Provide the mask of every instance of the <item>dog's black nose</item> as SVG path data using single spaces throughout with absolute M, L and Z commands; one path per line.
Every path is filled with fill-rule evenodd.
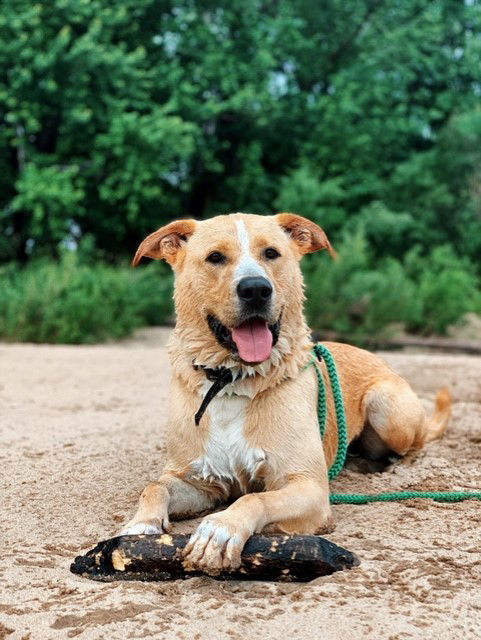
M 254 277 L 245 277 L 240 280 L 237 286 L 237 293 L 241 301 L 248 304 L 253 307 L 263 306 L 270 300 L 273 291 L 272 286 L 268 280 L 263 277 L 258 276 Z

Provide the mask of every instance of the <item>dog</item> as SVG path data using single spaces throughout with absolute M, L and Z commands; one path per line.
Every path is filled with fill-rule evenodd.
M 170 223 L 143 239 L 132 262 L 135 267 L 143 257 L 168 261 L 175 273 L 176 326 L 168 348 L 172 367 L 166 466 L 158 482 L 148 485 L 141 495 L 137 512 L 120 534 L 157 534 L 169 531 L 171 519 L 187 518 L 229 503 L 226 509 L 206 515 L 184 549 L 184 566 L 213 575 L 239 568 L 242 550 L 249 536 L 264 529 L 292 534 L 311 534 L 332 531 L 333 522 L 329 500 L 328 470 L 337 453 L 337 427 L 327 371 L 321 361 L 315 365 L 325 378 L 328 400 L 328 417 L 325 436 L 321 441 L 317 412 L 318 383 L 314 366 L 307 366 L 312 358 L 311 334 L 303 315 L 304 289 L 299 259 L 320 249 L 336 255 L 323 229 L 304 217 L 286 212 L 271 216 L 236 213 L 199 221 L 187 219 Z M 344 396 L 349 442 L 356 441 L 370 459 L 379 459 L 391 453 L 402 456 L 443 435 L 450 415 L 451 399 L 448 390 L 439 390 L 433 416 L 427 417 L 420 401 L 406 381 L 390 369 L 379 357 L 359 348 L 339 343 L 325 342 L 335 359 Z

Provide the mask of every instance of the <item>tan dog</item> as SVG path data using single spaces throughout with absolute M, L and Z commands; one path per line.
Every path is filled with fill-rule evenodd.
M 185 565 L 211 573 L 238 568 L 241 553 L 249 536 L 270 524 L 282 532 L 310 534 L 332 529 L 327 470 L 335 458 L 337 447 L 337 425 L 324 363 L 319 365 L 328 386 L 328 426 L 322 443 L 316 413 L 318 388 L 314 367 L 307 367 L 313 347 L 303 313 L 303 283 L 299 263 L 301 256 L 324 248 L 335 254 L 323 230 L 307 219 L 293 214 L 262 216 L 237 213 L 203 221 L 183 220 L 171 223 L 148 236 L 139 247 L 132 264 L 136 265 L 143 256 L 169 261 L 175 272 L 175 299 L 177 322 L 170 346 L 172 380 L 166 468 L 159 481 L 143 490 L 137 512 L 121 534 L 157 533 L 169 530 L 169 518 L 184 518 L 234 500 L 226 509 L 206 516 L 185 549 Z M 451 401 L 448 391 L 438 392 L 434 417 L 427 418 L 421 403 L 408 384 L 377 357 L 361 349 L 339 343 L 325 343 L 335 356 L 344 395 L 350 442 L 358 437 L 368 457 L 379 458 L 390 452 L 403 455 L 442 435 L 449 417 Z M 218 392 L 211 400 L 208 391 L 214 384 Z

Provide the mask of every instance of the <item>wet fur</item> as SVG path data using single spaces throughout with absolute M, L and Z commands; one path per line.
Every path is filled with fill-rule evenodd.
M 188 220 L 174 222 L 153 233 L 141 244 L 133 261 L 136 265 L 143 256 L 168 260 L 176 274 L 175 298 L 177 322 L 169 347 L 172 369 L 166 467 L 161 479 L 144 490 L 135 516 L 121 533 L 150 533 L 168 530 L 170 517 L 187 517 L 237 497 L 227 509 L 207 516 L 192 537 L 185 553 L 186 566 L 211 573 L 238 568 L 243 544 L 252 533 L 267 527 L 290 533 L 316 533 L 332 529 L 327 471 L 337 452 L 337 435 L 332 398 L 328 392 L 328 422 L 324 443 L 320 438 L 317 417 L 317 380 L 313 366 L 306 368 L 311 356 L 310 333 L 303 316 L 303 284 L 299 261 L 304 254 L 324 248 L 335 254 L 322 228 L 295 214 L 264 216 L 233 214 L 199 222 Z M 427 419 L 421 403 L 408 384 L 377 356 L 345 344 L 325 343 L 334 355 L 343 389 L 350 442 L 356 439 L 373 459 L 392 451 L 401 456 L 442 435 L 450 414 L 450 395 L 445 389 L 438 394 L 434 416 Z M 282 314 L 280 335 L 268 361 L 254 365 L 246 364 L 219 343 L 205 320 L 211 313 L 227 327 L 235 326 L 239 311 L 234 285 L 241 260 L 246 263 L 246 238 L 239 235 L 239 229 L 247 230 L 250 256 L 266 274 L 275 288 L 272 322 Z M 193 418 L 207 388 L 205 373 L 192 367 L 193 362 L 211 368 L 222 366 L 231 368 L 239 378 L 225 387 L 209 407 L 197 428 Z M 227 254 L 229 263 L 222 266 L 206 264 L 206 255 L 213 250 Z M 278 249 L 282 257 L 272 262 L 262 261 L 262 250 L 272 246 Z M 330 389 L 324 364 L 318 365 Z

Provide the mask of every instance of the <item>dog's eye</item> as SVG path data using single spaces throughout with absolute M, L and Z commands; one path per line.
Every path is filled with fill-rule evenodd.
M 277 258 L 280 257 L 280 253 L 273 247 L 269 247 L 265 249 L 264 253 L 264 257 L 267 259 L 272 260 Z
M 222 264 L 226 262 L 226 256 L 220 252 L 214 251 L 207 256 L 206 261 L 213 264 Z

